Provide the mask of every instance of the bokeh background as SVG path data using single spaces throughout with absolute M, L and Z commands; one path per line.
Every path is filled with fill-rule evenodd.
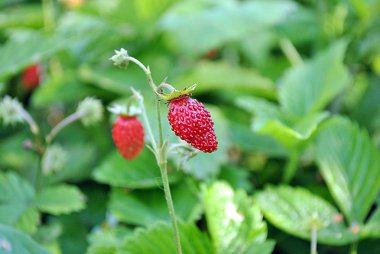
M 361 221 L 352 220 L 332 189 L 340 183 L 325 180 L 327 171 L 319 171 L 325 165 L 324 143 L 334 138 L 342 131 L 342 141 L 354 136 L 343 128 L 361 128 L 375 155 L 369 157 L 365 144 L 344 158 L 357 154 L 369 162 L 367 166 L 359 163 L 357 167 L 363 174 L 352 178 L 364 179 L 377 178 L 379 170 L 380 116 L 380 1 L 376 0 L 174 0 L 50 0 L 37 1 L 17 0 L 0 0 L 0 95 L 18 98 L 39 124 L 43 133 L 47 133 L 56 124 L 76 109 L 78 103 L 87 96 L 97 97 L 106 108 L 115 101 L 122 102 L 131 95 L 130 87 L 140 90 L 144 96 L 148 114 L 155 126 L 154 98 L 143 72 L 131 63 L 126 70 L 115 67 L 109 59 L 116 49 L 125 48 L 130 55 L 149 65 L 157 85 L 164 79 L 178 89 L 198 84 L 193 96 L 207 106 L 215 121 L 220 150 L 212 154 L 201 154 L 181 165 L 179 154 L 172 154 L 170 167 L 176 208 L 182 219 L 196 223 L 201 230 L 208 231 L 201 198 L 203 185 L 223 180 L 234 190 L 244 190 L 250 198 L 268 186 L 288 185 L 303 188 L 333 204 L 338 215 L 344 214 L 345 230 L 336 232 L 349 232 L 346 241 L 328 242 L 329 234 L 319 246 L 320 253 L 348 253 L 351 244 L 357 240 L 356 224 L 361 228 L 376 208 L 380 198 L 376 195 L 380 183 L 358 182 L 362 188 L 369 186 L 362 194 L 369 197 L 366 217 Z M 19 187 L 25 182 L 33 182 L 39 166 L 37 156 L 25 148 L 25 141 L 33 139 L 26 125 L 4 126 L 0 128 L 0 222 L 31 235 L 33 239 L 54 253 L 115 253 L 124 235 L 130 234 L 138 227 L 147 227 L 157 221 L 169 219 L 160 184 L 159 172 L 148 149 L 135 161 L 127 162 L 121 159 L 113 145 L 111 135 L 113 116 L 105 110 L 103 122 L 86 128 L 78 122 L 61 132 L 55 141 L 64 148 L 67 158 L 63 169 L 44 178 L 44 185 L 70 184 L 81 191 L 85 204 L 78 212 L 49 214 L 42 210 L 36 215 L 33 210 L 33 190 Z M 266 253 L 302 253 L 309 252 L 308 230 L 297 224 L 303 217 L 287 217 L 296 225 L 285 226 L 266 213 L 265 196 L 256 198 L 268 222 L 268 238 L 273 240 Z M 359 242 L 359 253 L 380 253 L 379 230 L 367 234 L 376 237 Z M 323 122 L 331 120 L 335 116 L 342 117 L 331 137 L 325 136 L 315 139 Z M 170 141 L 177 141 L 166 120 L 167 108 L 164 104 L 162 113 L 165 135 Z M 11 186 L 4 174 L 14 172 L 18 180 Z M 62 200 L 70 200 L 70 192 L 62 195 Z M 8 213 L 15 213 L 18 217 L 10 221 Z M 368 166 L 372 162 L 376 164 L 370 173 Z M 0 254 L 8 249 L 0 244 Z M 270 189 L 261 193 L 270 196 Z M 351 144 L 342 143 L 349 149 Z

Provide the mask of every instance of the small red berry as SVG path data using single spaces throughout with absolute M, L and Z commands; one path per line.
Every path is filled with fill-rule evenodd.
M 144 131 L 143 126 L 139 120 L 134 116 L 126 116 L 120 115 L 113 125 L 112 134 L 113 140 L 116 146 L 123 157 L 128 160 L 132 160 L 136 158 L 140 154 L 143 149 L 144 145 Z
M 194 99 L 189 97 L 189 95 L 184 95 L 169 101 L 169 107 L 168 119 L 174 133 L 183 140 L 189 143 L 195 148 L 207 153 L 210 153 L 217 150 L 218 144 L 214 130 L 214 123 L 211 118 L 210 112 L 206 110 L 203 104 Z
M 40 67 L 38 64 L 35 64 L 31 65 L 24 70 L 22 74 L 22 84 L 25 90 L 29 91 L 32 90 L 37 87 L 40 83 Z

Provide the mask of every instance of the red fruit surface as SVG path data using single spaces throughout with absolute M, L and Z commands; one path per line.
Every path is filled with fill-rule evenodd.
M 192 98 L 187 95 L 185 95 L 169 101 L 169 108 L 168 119 L 174 133 L 183 140 L 189 143 L 195 148 L 207 153 L 210 153 L 217 150 L 218 144 L 214 130 L 214 123 L 211 118 L 210 112 L 206 110 L 203 104 Z
M 22 74 L 22 84 L 25 90 L 32 90 L 38 86 L 40 82 L 40 68 L 38 64 L 33 64 L 25 69 Z
M 144 131 L 143 126 L 139 120 L 134 116 L 124 116 L 120 115 L 113 125 L 112 134 L 113 140 L 116 146 L 123 157 L 128 160 L 132 160 L 136 158 L 140 154 L 143 149 L 144 145 Z

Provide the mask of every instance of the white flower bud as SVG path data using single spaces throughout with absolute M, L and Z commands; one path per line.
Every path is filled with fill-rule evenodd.
M 123 48 L 122 48 L 118 51 L 119 50 L 115 50 L 115 55 L 110 58 L 114 63 L 114 65 L 121 67 L 127 67 L 128 63 L 129 63 L 128 58 L 129 56 L 127 50 L 126 50 Z
M 49 175 L 55 172 L 57 172 L 63 169 L 67 159 L 67 152 L 59 145 L 54 144 L 48 147 L 45 152 L 42 159 L 42 171 L 44 175 Z
M 0 118 L 3 121 L 4 125 L 12 125 L 18 122 L 24 122 L 25 120 L 22 113 L 23 109 L 23 108 L 20 102 L 16 99 L 14 99 L 8 96 L 5 96 L 4 98 L 0 100 Z
M 77 113 L 81 114 L 81 119 L 82 123 L 86 126 L 93 124 L 100 121 L 102 119 L 103 113 L 103 107 L 99 99 L 88 97 L 79 103 L 77 110 Z

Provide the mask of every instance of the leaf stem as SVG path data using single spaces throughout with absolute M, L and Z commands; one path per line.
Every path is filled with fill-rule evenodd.
M 43 12 L 44 24 L 45 30 L 49 32 L 50 31 L 55 27 L 55 19 L 54 2 L 51 0 L 43 0 L 42 4 Z
M 130 61 L 134 63 L 140 67 L 143 70 L 147 77 L 148 82 L 153 91 L 156 95 L 159 95 L 157 88 L 153 81 L 153 80 L 149 66 L 147 67 L 138 60 L 136 58 L 128 56 L 126 59 L 126 61 Z
M 156 96 L 156 109 L 158 125 L 159 135 L 159 142 L 158 147 L 155 141 L 150 125 L 142 99 L 140 101 L 143 113 L 143 117 L 150 136 L 154 152 L 156 157 L 157 163 L 160 169 L 162 181 L 163 184 L 165 197 L 167 204 L 171 221 L 177 254 L 182 254 L 182 249 L 180 240 L 180 236 L 177 222 L 175 212 L 174 206 L 171 194 L 169 182 L 168 178 L 167 165 L 167 146 L 164 142 L 163 137 L 160 109 L 160 103 L 159 98 L 160 97 Z M 159 95 L 156 85 L 154 83 L 149 67 L 145 67 L 140 61 L 132 57 L 128 56 L 126 59 L 138 65 L 145 73 L 149 84 L 156 95 Z
M 172 198 L 168 179 L 167 166 L 167 159 L 165 154 L 162 159 L 162 161 L 160 161 L 159 166 L 161 173 L 165 196 L 171 220 L 176 248 L 176 253 L 178 254 L 182 254 L 182 250 L 180 240 L 180 236 L 178 226 L 177 224 L 175 212 Z
M 286 38 L 284 38 L 280 40 L 280 47 L 283 52 L 289 61 L 293 66 L 295 66 L 303 64 L 303 61 L 300 55 L 294 46 L 291 42 L 291 41 Z
M 39 128 L 38 126 L 30 114 L 23 108 L 18 112 L 20 112 L 22 116 L 26 121 L 30 127 L 30 129 L 33 135 L 35 136 L 39 136 Z
M 82 113 L 78 112 L 74 112 L 74 113 L 70 115 L 57 124 L 50 132 L 47 136 L 46 139 L 46 143 L 49 144 L 50 144 L 56 135 L 64 128 L 70 124 L 74 122 L 82 117 Z
M 358 241 L 354 242 L 351 244 L 350 253 L 351 254 L 357 254 L 358 252 L 358 242 L 356 242 Z
M 312 225 L 311 234 L 311 239 L 310 250 L 310 254 L 317 254 L 317 227 L 316 225 Z
M 285 170 L 283 177 L 283 182 L 285 183 L 289 183 L 293 178 L 296 172 L 298 164 L 299 156 L 299 151 L 297 150 L 293 150 L 292 152 L 291 150 L 290 156 L 286 165 Z

